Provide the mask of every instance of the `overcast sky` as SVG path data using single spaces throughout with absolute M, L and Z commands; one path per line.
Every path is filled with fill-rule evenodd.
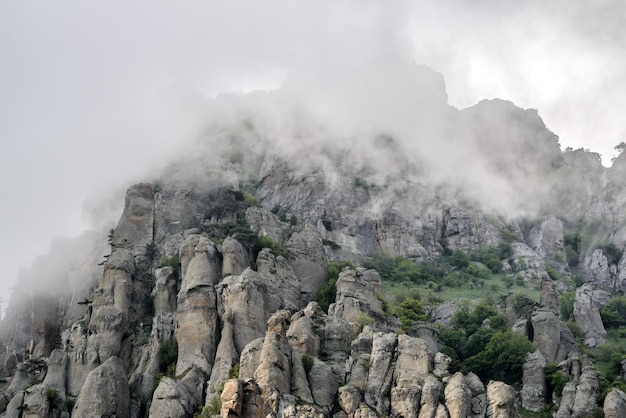
M 3 0 L 0 4 L 0 245 L 1 282 L 4 289 L 16 280 L 18 268 L 29 264 L 37 255 L 45 253 L 52 238 L 60 235 L 75 236 L 90 225 L 83 208 L 85 200 L 94 202 L 149 174 L 190 135 L 185 117 L 168 115 L 157 104 L 172 82 L 193 87 L 209 98 L 221 92 L 279 88 L 287 74 L 297 71 L 332 71 L 354 61 L 372 65 L 392 57 L 430 66 L 445 77 L 450 104 L 461 109 L 486 98 L 507 98 L 523 108 L 537 108 L 549 128 L 559 135 L 561 146 L 583 147 L 602 154 L 605 165 L 609 165 L 615 144 L 626 140 L 626 61 L 623 49 L 626 44 L 626 7 L 622 0 L 484 1 L 393 2 L 355 1 L 263 1 L 107 2 Z

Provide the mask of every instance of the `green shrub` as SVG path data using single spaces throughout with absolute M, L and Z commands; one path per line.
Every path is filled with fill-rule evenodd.
M 306 353 L 302 355 L 302 364 L 307 375 L 311 370 L 313 366 L 314 362 L 314 361 L 313 357 L 308 353 Z
M 276 256 L 282 256 L 289 259 L 293 258 L 293 254 L 287 250 L 279 243 L 275 241 L 271 238 L 267 236 L 259 236 L 254 246 L 255 255 L 263 249 L 266 248 L 270 249 L 272 253 Z
M 238 378 L 239 376 L 240 369 L 240 365 L 241 364 L 237 363 L 231 367 L 228 372 L 228 378 L 231 379 Z
M 65 409 L 66 407 L 67 412 L 71 413 L 72 412 L 76 402 L 75 398 L 69 396 L 65 399 L 64 403 Z
M 560 314 L 562 320 L 567 321 L 570 319 L 573 313 L 574 307 L 575 296 L 575 292 L 565 292 L 559 296 L 558 301 Z
M 414 262 L 401 256 L 393 257 L 383 253 L 370 255 L 363 263 L 364 267 L 371 269 L 375 269 L 381 276 L 383 280 L 398 282 L 402 282 L 409 281 L 415 283 L 425 283 L 430 276 L 429 266 L 425 263 L 418 265 Z
M 462 250 L 458 249 L 453 251 L 449 258 L 450 264 L 455 267 L 462 269 L 468 267 L 470 262 L 470 258 L 469 254 Z
M 563 389 L 565 385 L 569 380 L 567 376 L 559 370 L 556 361 L 547 365 L 545 371 L 546 380 L 548 387 L 549 392 L 558 396 L 561 396 Z
M 160 267 L 164 267 L 168 266 L 178 268 L 179 260 L 177 255 L 172 255 L 170 256 L 164 256 L 160 259 L 159 264 Z
M 176 340 L 172 339 L 169 339 L 162 342 L 159 346 L 158 354 L 159 372 L 164 373 L 171 372 L 171 365 L 175 366 L 177 361 L 178 355 L 178 348 Z M 167 375 L 173 375 L 172 373 Z
M 523 335 L 510 331 L 498 331 L 492 337 L 486 345 L 484 350 L 466 359 L 462 364 L 461 371 L 465 374 L 472 372 L 476 373 L 483 381 L 496 380 L 500 380 L 508 384 L 517 384 L 521 383 L 524 362 L 528 353 L 532 352 L 536 349 L 532 343 Z
M 614 296 L 601 310 L 600 312 L 604 326 L 607 328 L 617 328 L 626 325 L 626 296 Z
M 416 321 L 427 321 L 428 318 L 423 307 L 419 301 L 411 298 L 407 298 L 401 302 L 394 310 L 396 314 L 401 322 L 402 328 L 405 332 L 408 331 L 412 324 Z
M 492 246 L 485 246 L 480 249 L 478 255 L 479 261 L 489 268 L 493 273 L 498 273 L 502 268 L 502 264 L 500 255 L 500 251 L 496 247 Z
M 618 264 L 623 254 L 623 250 L 619 248 L 615 245 L 610 243 L 599 246 L 598 248 L 602 250 L 607 259 L 610 264 Z

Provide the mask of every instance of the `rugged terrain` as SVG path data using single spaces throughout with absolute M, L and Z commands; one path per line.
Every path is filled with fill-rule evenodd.
M 618 157 L 611 168 L 603 168 L 597 155 L 586 150 L 561 150 L 557 136 L 546 128 L 538 113 L 501 100 L 484 101 L 463 111 L 448 106 L 442 79 L 429 69 L 415 66 L 411 78 L 415 106 L 396 130 L 375 123 L 363 131 L 324 123 L 286 98 L 289 86 L 277 92 L 218 98 L 210 107 L 212 116 L 197 143 L 172 161 L 163 172 L 127 189 L 123 212 L 115 228 L 107 233 L 90 232 L 72 240 L 59 240 L 20 279 L 0 329 L 0 413 L 6 417 L 209 417 L 413 417 L 626 416 L 626 395 L 620 388 L 623 370 L 601 371 L 602 347 L 620 343 L 622 321 L 601 316 L 626 290 L 625 155 Z M 518 338 L 526 342 L 521 362 L 497 358 L 497 339 Z M 287 101 L 284 120 L 267 110 Z M 610 358 L 611 367 L 622 363 L 624 351 Z M 460 297 L 444 296 L 459 288 Z

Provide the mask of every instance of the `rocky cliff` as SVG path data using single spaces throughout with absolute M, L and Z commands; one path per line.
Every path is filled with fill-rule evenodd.
M 435 157 L 406 138 L 407 131 L 361 133 L 363 141 L 324 130 L 323 125 L 298 118 L 291 130 L 278 129 L 256 113 L 259 98 L 222 98 L 216 116 L 191 154 L 177 159 L 153 181 L 129 187 L 121 217 L 109 234 L 88 233 L 75 240 L 55 242 L 50 253 L 21 276 L 0 329 L 0 414 L 6 417 L 349 417 L 517 417 L 521 411 L 551 411 L 557 417 L 588 417 L 603 405 L 606 416 L 625 416 L 626 395 L 616 386 L 609 392 L 586 347 L 601 347 L 608 338 L 601 313 L 613 297 L 626 289 L 623 169 L 626 157 L 619 157 L 611 168 L 603 168 L 593 152 L 560 149 L 557 136 L 547 129 L 535 110 L 524 110 L 501 100 L 485 101 L 463 111 L 448 107 L 442 85 L 431 71 L 418 66 L 417 77 L 433 89 L 415 118 L 421 125 L 409 132 L 446 141 Z M 491 357 L 501 335 L 526 340 L 521 363 Z M 240 100 L 248 111 L 232 113 L 233 102 Z M 467 289 L 466 294 L 449 295 L 454 288 Z M 279 92 L 259 101 L 272 104 Z M 484 362 L 502 370 L 485 370 Z

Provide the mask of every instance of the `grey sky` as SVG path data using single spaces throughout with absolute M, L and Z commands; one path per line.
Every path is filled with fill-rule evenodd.
M 391 58 L 428 65 L 445 76 L 450 105 L 462 108 L 484 99 L 498 97 L 511 100 L 520 106 L 537 108 L 549 128 L 559 135 L 562 146 L 583 147 L 602 154 L 607 165 L 617 143 L 626 139 L 626 60 L 622 51 L 626 41 L 626 8 L 621 0 L 574 1 L 488 1 L 394 2 L 355 1 L 333 2 L 273 1 L 104 2 L 7 0 L 0 3 L 0 196 L 0 263 L 4 268 L 0 279 L 5 288 L 16 279 L 18 268 L 46 251 L 51 239 L 59 235 L 74 236 L 90 225 L 83 212 L 84 201 L 96 202 L 148 174 L 170 155 L 179 152 L 185 138 L 193 134 L 194 114 L 167 112 L 159 104 L 172 82 L 191 85 L 210 98 L 220 92 L 278 88 L 289 72 L 331 74 L 335 69 L 377 65 Z

